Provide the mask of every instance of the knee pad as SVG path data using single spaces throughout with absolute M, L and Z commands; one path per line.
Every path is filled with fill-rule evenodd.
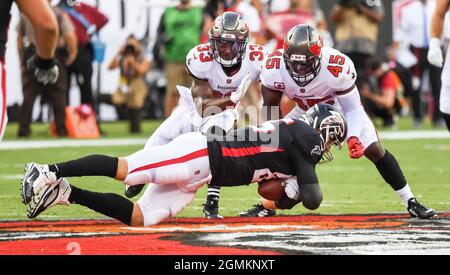
M 149 173 L 143 172 L 137 172 L 139 173 L 132 174 L 128 174 L 125 179 L 124 182 L 125 184 L 130 186 L 144 184 L 150 183 L 152 182 L 152 178 Z

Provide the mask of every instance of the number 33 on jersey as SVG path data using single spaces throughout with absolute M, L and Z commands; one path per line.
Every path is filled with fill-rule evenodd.
M 186 58 L 186 68 L 191 76 L 198 79 L 207 81 L 211 87 L 215 92 L 215 96 L 218 97 L 228 96 L 231 92 L 235 91 L 245 76 L 250 73 L 251 78 L 254 82 L 259 79 L 264 60 L 268 53 L 267 49 L 262 46 L 251 44 L 246 46 L 245 56 L 242 61 L 239 69 L 232 75 L 227 75 L 222 68 L 220 63 L 215 60 L 212 54 L 210 43 L 202 44 L 192 49 L 188 54 Z

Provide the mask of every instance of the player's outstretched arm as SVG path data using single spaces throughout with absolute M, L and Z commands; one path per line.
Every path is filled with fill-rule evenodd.
M 442 67 L 444 62 L 444 59 L 441 47 L 441 38 L 443 31 L 444 25 L 445 15 L 448 9 L 449 2 L 450 0 L 439 0 L 436 5 L 435 11 L 434 11 L 431 24 L 430 36 L 431 36 L 429 49 L 427 57 L 429 62 L 435 66 Z
M 282 115 L 281 112 L 281 108 L 279 107 L 282 97 L 283 93 L 281 92 L 270 89 L 263 85 L 261 87 L 261 92 L 263 99 L 263 107 L 261 116 L 265 122 L 267 120 L 280 119 Z M 274 113 L 271 111 L 274 111 L 272 107 L 277 107 L 278 109 L 278 113 Z
M 57 41 L 59 34 L 58 24 L 55 16 L 51 9 L 47 0 L 35 0 L 30 3 L 32 1 L 26 0 L 15 0 L 20 9 L 31 22 L 35 30 L 36 49 L 39 57 L 43 59 L 51 59 L 55 56 L 55 52 L 57 44 Z
M 233 105 L 233 102 L 231 101 L 229 96 L 220 98 L 215 98 L 213 95 L 213 91 L 209 85 L 208 81 L 195 78 L 193 78 L 193 84 L 191 88 L 192 95 L 197 105 L 197 107 L 201 107 L 202 112 L 207 116 L 207 111 L 213 109 L 220 108 L 221 111 L 225 110 L 227 107 Z

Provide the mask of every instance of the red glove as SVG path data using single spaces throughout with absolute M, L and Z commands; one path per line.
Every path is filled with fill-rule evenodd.
M 358 138 L 354 136 L 353 136 L 349 138 L 347 142 L 349 151 L 349 156 L 354 159 L 358 159 L 364 155 L 364 146 L 363 146 Z

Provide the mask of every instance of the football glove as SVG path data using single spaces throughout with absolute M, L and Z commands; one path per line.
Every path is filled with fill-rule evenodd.
M 293 177 L 286 179 L 283 181 L 283 185 L 285 185 L 285 192 L 286 194 L 290 199 L 297 200 L 299 199 L 299 188 L 296 177 Z
M 440 40 L 437 38 L 432 38 L 430 39 L 428 55 L 427 57 L 429 62 L 433 65 L 437 67 L 442 67 L 444 62 L 442 50 L 440 46 Z
M 349 138 L 347 142 L 349 151 L 350 158 L 357 159 L 363 156 L 364 154 L 364 147 L 358 138 L 354 136 L 353 136 Z
M 245 95 L 252 81 L 250 74 L 247 74 L 242 80 L 236 91 L 232 92 L 230 96 L 230 100 L 235 104 L 237 104 Z
M 54 58 L 46 60 L 41 58 L 37 55 L 33 55 L 32 57 L 28 59 L 27 64 L 27 68 L 32 72 L 35 77 L 37 81 L 45 85 L 50 84 L 55 84 L 59 77 L 59 69 Z

